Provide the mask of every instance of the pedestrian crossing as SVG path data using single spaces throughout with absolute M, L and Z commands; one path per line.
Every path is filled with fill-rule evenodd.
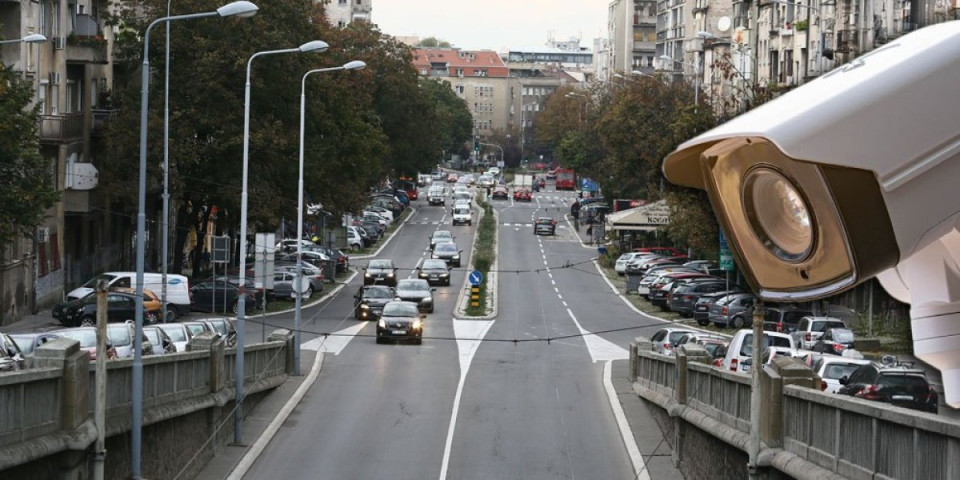
M 449 222 L 434 221 L 426 220 L 421 220 L 419 221 L 409 221 L 408 223 L 411 225 L 434 225 L 449 224 Z M 501 225 L 504 227 L 520 227 L 531 228 L 533 227 L 533 223 L 502 223 Z M 558 229 L 564 229 L 568 228 L 567 226 L 562 224 L 557 226 Z
M 523 227 L 530 228 L 534 227 L 532 223 L 503 223 L 502 226 L 507 227 Z M 556 228 L 559 229 L 564 229 L 568 227 L 565 225 L 557 225 Z

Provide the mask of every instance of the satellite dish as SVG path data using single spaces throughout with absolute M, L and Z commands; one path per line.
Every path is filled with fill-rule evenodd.
M 717 25 L 718 31 L 722 32 L 726 32 L 730 29 L 731 25 L 731 21 L 730 17 L 724 16 L 719 19 Z

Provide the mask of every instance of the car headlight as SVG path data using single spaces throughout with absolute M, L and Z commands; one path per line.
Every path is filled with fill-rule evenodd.
M 422 321 L 419 319 L 415 319 L 412 325 L 412 329 L 415 330 L 420 330 L 422 327 Z
M 432 303 L 432 298 L 427 297 L 420 300 L 420 303 L 424 304 L 428 304 Z
M 390 272 L 392 273 L 388 273 L 387 276 L 389 278 L 394 276 L 394 273 Z
M 366 273 L 364 274 L 365 278 L 369 278 L 373 276 L 369 273 Z
M 429 274 L 424 272 L 420 272 L 419 275 L 420 278 L 425 278 L 429 276 Z
M 369 310 L 370 308 L 371 307 L 367 304 L 361 304 L 360 306 L 361 310 Z
M 449 277 L 449 274 L 448 273 L 444 273 L 439 276 L 442 278 Z
M 461 259 L 459 254 L 456 255 L 454 255 L 453 254 L 452 259 L 457 260 Z
M 381 328 L 386 328 L 386 323 L 384 318 L 382 316 L 378 321 L 378 327 Z

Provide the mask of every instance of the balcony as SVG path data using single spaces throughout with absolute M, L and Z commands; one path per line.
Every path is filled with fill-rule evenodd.
M 83 131 L 83 112 L 67 114 L 45 115 L 40 115 L 40 140 L 44 143 L 71 143 L 82 139 Z
M 106 126 L 116 115 L 118 111 L 117 109 L 92 109 L 92 119 L 93 123 L 91 129 L 91 135 L 98 136 L 103 136 L 105 132 Z
M 107 42 L 101 35 L 89 36 L 83 36 L 75 34 L 70 34 L 66 39 L 66 58 L 68 63 L 79 64 L 107 64 Z

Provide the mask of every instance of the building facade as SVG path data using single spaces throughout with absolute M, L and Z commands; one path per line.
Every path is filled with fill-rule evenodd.
M 611 73 L 629 74 L 632 70 L 651 74 L 655 67 L 657 56 L 663 53 L 657 48 L 661 41 L 658 28 L 658 2 L 654 0 L 614 0 L 608 6 L 608 35 L 609 43 L 608 68 Z
M 17 43 L 0 46 L 1 60 L 34 84 L 40 115 L 40 153 L 50 166 L 50 174 L 62 199 L 47 212 L 47 218 L 31 238 L 25 238 L 6 249 L 0 258 L 0 324 L 16 321 L 23 315 L 61 300 L 65 288 L 87 280 L 102 268 L 116 262 L 121 254 L 119 247 L 123 242 L 110 227 L 110 215 L 98 186 L 96 159 L 100 127 L 111 113 L 106 95 L 112 84 L 112 71 L 110 63 L 111 36 L 106 33 L 105 18 L 109 7 L 106 0 L 23 0 L 0 2 L 0 22 L 4 39 L 14 39 L 41 33 L 48 41 L 36 44 Z
M 342 28 L 355 21 L 359 21 L 372 22 L 372 4 L 373 0 L 327 0 L 325 11 L 330 24 L 337 27 Z

